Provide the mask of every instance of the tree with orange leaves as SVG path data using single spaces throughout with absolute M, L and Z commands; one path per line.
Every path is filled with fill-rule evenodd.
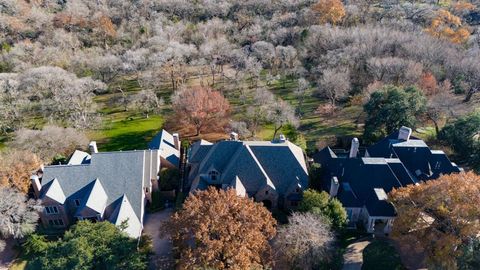
M 208 87 L 195 87 L 191 88 L 183 88 L 176 91 L 172 97 L 172 103 L 173 109 L 176 113 L 175 117 L 186 124 L 194 127 L 197 135 L 206 128 L 217 129 L 223 126 L 230 110 L 230 104 L 221 93 Z
M 175 246 L 178 250 L 180 257 L 178 264 L 179 269 L 262 269 L 271 265 L 271 250 L 269 242 L 276 234 L 276 222 L 269 211 L 260 203 L 255 202 L 249 198 L 237 196 L 234 189 L 220 190 L 211 187 L 207 191 L 196 191 L 188 197 L 181 210 L 173 215 L 170 220 L 163 224 L 162 231 L 170 235 Z
M 454 43 L 465 43 L 468 39 L 470 35 L 470 31 L 465 27 L 462 26 L 462 23 L 460 18 L 452 14 L 448 10 L 440 9 L 437 13 L 436 17 L 432 21 L 430 26 L 426 30 L 426 32 L 437 38 L 443 38 L 448 40 Z
M 346 14 L 344 6 L 341 0 L 321 0 L 315 4 L 312 8 L 313 11 L 318 14 L 319 18 L 319 22 L 323 24 L 329 23 L 334 25 L 342 21 Z
M 409 249 L 421 248 L 426 255 L 426 262 L 434 269 L 457 269 L 457 259 L 463 256 L 461 246 L 478 237 L 480 230 L 480 176 L 472 172 L 458 174 L 444 175 L 438 179 L 419 184 L 392 190 L 390 194 L 390 200 L 395 206 L 398 215 L 394 223 L 392 237 L 398 240 L 402 248 Z
M 437 86 L 437 81 L 434 75 L 430 72 L 425 72 L 427 73 L 423 73 L 421 77 L 419 82 L 419 86 L 423 91 L 426 96 L 431 96 L 437 93 L 438 85 Z
M 10 150 L 6 152 L 0 152 L 0 187 L 4 186 L 9 187 L 13 187 L 17 189 L 23 193 L 27 193 L 30 186 L 30 177 L 33 171 L 38 170 L 41 164 L 40 159 L 36 155 L 31 153 L 27 151 L 15 150 Z

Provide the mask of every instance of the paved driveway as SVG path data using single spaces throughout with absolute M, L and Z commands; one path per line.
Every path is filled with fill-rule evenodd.
M 149 269 L 172 269 L 173 265 L 172 254 L 172 246 L 171 242 L 169 238 L 160 238 L 160 232 L 159 230 L 163 221 L 168 220 L 170 216 L 173 212 L 173 209 L 166 209 L 159 212 L 154 213 L 150 214 L 146 214 L 144 225 L 144 233 L 148 235 L 152 238 L 154 254 L 151 258 Z
M 368 239 L 364 239 L 353 243 L 348 246 L 345 253 L 344 254 L 344 264 L 342 269 L 345 270 L 361 270 L 361 269 L 363 262 L 363 251 L 368 244 L 370 244 L 370 241 Z

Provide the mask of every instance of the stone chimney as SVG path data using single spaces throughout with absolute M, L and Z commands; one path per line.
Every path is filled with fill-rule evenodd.
M 402 126 L 399 131 L 398 140 L 402 140 L 407 141 L 409 140 L 412 133 L 412 129 L 404 126 Z
M 230 135 L 230 140 L 234 141 L 238 141 L 239 140 L 239 136 L 238 133 L 235 132 L 231 132 Z
M 179 133 L 173 133 L 172 136 L 173 136 L 175 148 L 178 150 L 180 150 L 180 142 Z
M 359 140 L 357 138 L 353 138 L 351 144 L 351 146 L 349 154 L 349 158 L 353 158 L 357 157 L 358 152 L 359 148 Z
M 36 175 L 32 175 L 30 178 L 31 182 L 35 195 L 36 198 L 39 198 L 40 194 L 40 193 L 42 186 L 40 182 L 39 177 Z
M 338 178 L 335 176 L 334 175 L 331 179 L 331 182 L 329 194 L 332 199 L 334 197 L 338 194 L 339 184 Z
M 284 143 L 282 142 L 286 142 L 287 139 L 286 138 L 284 134 L 280 134 L 279 137 L 279 142 Z
M 98 153 L 98 150 L 97 146 L 96 141 L 92 141 L 90 142 L 88 147 L 89 147 L 90 154 Z

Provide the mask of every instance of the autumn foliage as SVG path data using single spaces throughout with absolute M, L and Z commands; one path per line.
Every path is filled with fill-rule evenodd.
M 218 190 L 212 187 L 205 191 L 198 191 L 188 197 L 184 204 L 183 209 L 173 215 L 170 220 L 161 228 L 171 235 L 174 245 L 178 250 L 180 258 L 178 263 L 179 269 L 261 269 L 267 266 L 271 266 L 271 250 L 269 242 L 276 234 L 276 222 L 269 211 L 261 204 L 255 202 L 251 199 L 237 196 L 233 189 L 225 190 Z
M 38 170 L 41 164 L 40 159 L 35 155 L 27 151 L 9 150 L 11 151 L 0 153 L 0 186 L 13 187 L 24 193 L 27 193 L 30 186 L 30 177 L 33 171 Z
M 197 135 L 206 129 L 214 130 L 223 126 L 230 110 L 230 104 L 221 93 L 210 88 L 206 87 L 193 87 L 191 88 L 184 88 L 175 92 L 172 98 L 172 104 L 176 119 L 187 125 L 194 127 Z
M 419 248 L 427 255 L 427 263 L 435 269 L 456 269 L 456 259 L 462 255 L 459 246 L 478 236 L 480 229 L 480 177 L 472 172 L 456 174 L 444 175 L 437 179 L 418 185 L 412 185 L 391 191 L 389 198 L 395 206 L 398 214 L 393 230 L 392 236 L 400 242 L 402 247 L 407 250 Z
M 450 13 L 449 11 L 441 9 L 437 13 L 436 17 L 432 21 L 430 26 L 426 30 L 426 32 L 438 38 L 443 38 L 448 40 L 454 43 L 463 43 L 467 41 L 470 35 L 470 31 L 465 27 L 462 26 L 462 23 L 460 18 Z
M 341 0 L 321 0 L 313 6 L 312 10 L 318 14 L 320 23 L 324 24 L 325 23 L 336 24 L 342 21 L 346 14 L 344 6 Z

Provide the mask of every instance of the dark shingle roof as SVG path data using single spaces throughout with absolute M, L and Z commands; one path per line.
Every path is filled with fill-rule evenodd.
M 64 193 L 67 198 L 82 198 L 85 191 L 88 192 L 85 188 L 95 180 L 99 179 L 108 197 L 107 202 L 107 207 L 126 193 L 137 216 L 141 220 L 141 212 L 143 201 L 142 197 L 143 193 L 144 167 L 145 155 L 150 154 L 150 151 L 126 151 L 124 152 L 110 152 L 94 153 L 91 159 L 91 163 L 87 165 L 65 165 L 49 166 L 45 167 L 42 179 L 42 185 L 48 185 L 53 179 L 57 179 Z

